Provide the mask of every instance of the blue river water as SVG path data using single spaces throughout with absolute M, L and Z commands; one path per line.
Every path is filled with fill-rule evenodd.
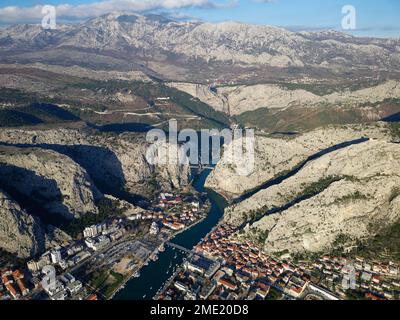
M 129 300 L 152 299 L 157 292 L 170 277 L 174 272 L 174 268 L 182 263 L 185 256 L 181 251 L 167 247 L 165 251 L 159 254 L 159 259 L 155 262 L 151 262 L 141 270 L 141 276 L 138 278 L 134 278 L 127 283 L 126 286 L 115 295 L 114 299 Z M 191 249 L 205 237 L 213 228 L 223 216 L 224 209 L 228 204 L 224 198 L 211 190 L 205 189 L 204 184 L 211 170 L 207 169 L 197 176 L 193 182 L 194 188 L 199 192 L 207 192 L 211 205 L 210 212 L 204 220 L 193 227 L 178 235 L 171 241 L 186 248 Z M 298 172 L 305 164 L 333 151 L 347 147 L 351 145 L 358 144 L 368 141 L 368 138 L 361 138 L 333 146 L 317 153 L 309 157 L 299 166 L 284 175 L 266 182 L 257 188 L 246 193 L 232 202 L 242 201 L 250 197 L 259 191 L 280 183 Z M 285 209 L 285 206 L 280 209 Z
M 134 300 L 151 299 L 163 285 L 172 275 L 176 266 L 180 265 L 186 255 L 179 250 L 174 250 L 166 245 L 166 250 L 159 254 L 158 260 L 154 262 L 152 261 L 146 266 L 141 269 L 140 273 L 140 277 L 131 279 L 113 298 L 117 300 Z M 177 236 L 171 241 L 191 250 L 203 238 L 208 234 L 221 218 L 223 214 L 224 208 L 227 204 L 224 198 L 212 191 L 204 188 L 205 181 L 212 170 L 203 170 L 193 181 L 194 188 L 200 192 L 207 192 L 211 205 L 210 211 L 204 220 L 191 228 L 177 235 Z

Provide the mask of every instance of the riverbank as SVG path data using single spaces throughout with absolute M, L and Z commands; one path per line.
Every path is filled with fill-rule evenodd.
M 137 300 L 148 299 L 155 296 L 159 290 L 172 275 L 176 271 L 173 271 L 174 267 L 181 265 L 186 255 L 177 250 L 167 247 L 165 251 L 159 254 L 159 258 L 156 262 L 151 262 L 141 270 L 141 276 L 138 278 L 132 278 L 113 298 L 117 300 Z M 207 214 L 201 220 L 187 228 L 173 235 L 173 241 L 174 243 L 190 250 L 206 237 L 215 227 L 223 216 L 224 208 L 227 204 L 226 200 L 221 196 L 213 191 L 209 190 L 204 187 L 205 182 L 212 169 L 206 169 L 199 174 L 192 182 L 193 187 L 200 193 L 206 192 L 210 203 L 210 208 Z
M 148 259 L 147 259 L 140 265 L 134 270 L 128 274 L 124 280 L 110 297 L 108 297 L 108 300 L 112 300 L 118 293 L 119 291 L 124 289 L 125 285 L 131 280 L 134 278 L 135 274 L 140 273 L 143 267 L 144 267 L 149 264 L 158 260 L 158 255 L 163 253 L 158 250 L 162 246 L 166 247 L 168 242 L 172 240 L 178 235 L 189 230 L 195 226 L 200 223 L 206 218 L 206 213 L 202 218 L 196 221 L 183 229 L 173 233 L 159 244 L 159 246 L 150 254 Z M 155 256 L 157 256 L 157 260 L 155 261 L 151 258 Z

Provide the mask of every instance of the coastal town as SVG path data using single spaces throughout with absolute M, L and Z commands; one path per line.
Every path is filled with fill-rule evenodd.
M 357 257 L 351 259 L 344 256 L 325 256 L 312 260 L 300 260 L 295 263 L 289 259 L 267 255 L 256 245 L 249 240 L 244 241 L 238 236 L 235 228 L 221 222 L 192 250 L 183 248 L 185 256 L 182 264 L 176 268 L 170 278 L 158 292 L 153 299 L 166 300 L 260 300 L 293 299 L 316 300 L 360 299 L 383 300 L 400 299 L 400 277 L 399 266 L 392 262 L 382 263 Z M 202 194 L 183 195 L 168 193 L 160 193 L 152 206 L 152 210 L 142 214 L 138 213 L 122 218 L 109 220 L 89 226 L 84 229 L 80 238 L 65 245 L 53 248 L 22 266 L 9 266 L 0 268 L 0 300 L 34 299 L 50 300 L 87 300 L 110 299 L 133 277 L 140 277 L 141 268 L 156 260 L 165 249 L 165 245 L 179 233 L 202 221 L 208 213 L 209 205 Z M 180 250 L 179 246 L 174 246 L 172 250 Z
M 194 248 L 193 252 L 185 261 L 166 285 L 159 293 L 156 298 L 162 300 L 190 299 L 231 300 L 299 299 L 310 300 L 367 299 L 376 300 L 400 299 L 400 281 L 399 266 L 393 262 L 383 263 L 368 261 L 360 257 L 350 259 L 343 256 L 324 256 L 314 261 L 300 261 L 295 264 L 289 260 L 272 257 L 265 254 L 256 246 L 249 241 L 243 242 L 232 237 L 235 233 L 235 229 L 225 224 L 220 224 L 199 244 Z
M 160 193 L 148 211 L 110 220 L 85 227 L 79 238 L 64 245 L 52 248 L 40 256 L 21 265 L 0 265 L 0 300 L 38 299 L 43 300 L 86 300 L 109 299 L 131 278 L 140 276 L 140 269 L 158 258 L 158 254 L 165 250 L 165 243 L 179 233 L 202 221 L 210 206 L 201 194 L 186 194 Z

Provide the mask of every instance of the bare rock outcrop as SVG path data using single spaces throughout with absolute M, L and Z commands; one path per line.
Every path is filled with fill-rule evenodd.
M 141 134 L 125 134 L 119 135 L 103 133 L 93 130 L 84 129 L 78 130 L 65 129 L 49 130 L 37 130 L 3 129 L 0 133 L 0 141 L 13 145 L 17 144 L 30 145 L 48 149 L 52 149 L 69 156 L 82 167 L 86 170 L 98 186 L 105 186 L 109 189 L 120 190 L 124 189 L 132 193 L 141 194 L 145 193 L 147 182 L 155 177 L 158 183 L 167 188 L 179 188 L 188 184 L 189 178 L 189 166 L 161 165 L 153 165 L 147 161 L 146 155 L 149 145 Z
M 49 213 L 68 219 L 78 218 L 87 213 L 97 213 L 98 210 L 95 204 L 96 200 L 101 197 L 101 193 L 97 189 L 87 172 L 70 158 L 54 151 L 37 148 L 19 148 L 2 146 L 0 149 L 0 181 L 2 186 L 13 190 L 22 196 L 39 205 Z
M 45 233 L 43 228 L 38 220 L 25 212 L 17 202 L 16 202 L 7 194 L 4 191 L 0 190 L 0 248 L 8 252 L 15 254 L 19 257 L 26 258 L 42 252 L 44 250 L 45 242 Z
M 400 213 L 400 145 L 393 143 L 372 140 L 332 152 L 310 162 L 296 174 L 279 184 L 261 191 L 241 203 L 226 209 L 225 218 L 229 223 L 238 224 L 245 222 L 250 212 L 256 212 L 262 217 L 246 227 L 244 237 L 252 237 L 262 235 L 266 242 L 260 245 L 268 252 L 286 252 L 295 253 L 327 251 L 335 247 L 353 244 L 358 240 L 370 238 L 381 229 L 399 221 Z M 284 209 L 278 213 L 262 216 L 270 210 L 279 207 Z M 300 199 L 308 192 L 309 198 Z
M 269 137 L 258 135 L 255 138 L 255 149 L 254 170 L 248 175 L 238 175 L 236 168 L 234 164 L 229 163 L 229 159 L 223 156 L 221 160 L 206 181 L 206 187 L 213 189 L 219 192 L 229 198 L 240 196 L 247 191 L 252 190 L 275 177 L 291 170 L 303 162 L 309 157 L 325 149 L 347 142 L 365 137 L 386 141 L 390 141 L 391 137 L 388 129 L 385 124 L 378 124 L 369 126 L 365 125 L 332 126 L 315 130 L 291 137 Z M 234 144 L 230 144 L 226 148 L 232 148 Z
M 400 98 L 400 84 L 396 81 L 389 81 L 375 86 L 354 91 L 344 91 L 323 95 L 321 96 L 303 89 L 298 89 L 290 90 L 276 84 L 265 84 L 218 87 L 211 90 L 210 86 L 200 84 L 180 83 L 169 83 L 170 86 L 187 93 L 197 98 L 217 110 L 233 115 L 238 115 L 247 111 L 251 111 L 262 108 L 275 109 L 283 109 L 291 107 L 315 107 L 338 106 L 356 107 L 361 104 L 382 102 L 386 99 L 396 99 Z

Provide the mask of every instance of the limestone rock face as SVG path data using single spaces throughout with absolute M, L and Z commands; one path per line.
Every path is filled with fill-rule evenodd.
M 28 214 L 7 194 L 4 191 L 0 190 L 0 248 L 8 252 L 15 254 L 19 257 L 26 258 L 44 251 L 45 241 L 45 233 L 39 221 Z
M 187 93 L 195 97 L 219 111 L 232 115 L 237 115 L 262 108 L 275 109 L 283 109 L 291 107 L 316 107 L 339 106 L 353 108 L 365 103 L 375 103 L 384 101 L 386 99 L 396 99 L 400 98 L 400 83 L 396 81 L 387 81 L 385 83 L 351 92 L 347 91 L 337 92 L 320 96 L 308 91 L 302 89 L 288 90 L 281 86 L 272 84 L 262 84 L 256 85 L 219 87 L 213 90 L 207 85 L 184 83 L 169 83 L 170 86 Z
M 206 187 L 213 189 L 228 197 L 235 197 L 255 188 L 272 179 L 278 175 L 290 170 L 304 161 L 309 157 L 327 148 L 346 142 L 366 137 L 387 141 L 392 140 L 385 124 L 380 124 L 375 126 L 356 125 L 348 126 L 333 126 L 304 133 L 293 138 L 291 137 L 282 138 L 274 137 L 267 137 L 259 135 L 255 135 L 255 151 L 254 170 L 248 175 L 238 175 L 235 166 L 229 163 L 228 159 L 224 155 L 206 181 Z M 226 147 L 232 149 L 232 143 Z
M 87 171 L 97 185 L 104 186 L 108 189 L 120 190 L 124 189 L 132 193 L 143 194 L 147 181 L 155 175 L 158 182 L 167 188 L 179 188 L 188 184 L 189 178 L 189 166 L 181 166 L 153 165 L 147 161 L 146 155 L 149 145 L 145 140 L 145 136 L 134 134 L 113 135 L 103 134 L 89 130 L 72 130 L 68 129 L 46 130 L 27 130 L 5 129 L 0 131 L 0 141 L 12 144 L 26 144 L 54 150 L 67 155 Z
M 0 147 L 0 181 L 3 186 L 11 188 L 23 197 L 25 196 L 31 201 L 40 205 L 49 213 L 68 219 L 78 218 L 87 213 L 97 213 L 98 211 L 95 202 L 101 195 L 85 170 L 76 163 L 70 158 L 64 155 L 51 150 L 47 150 L 36 148 L 28 148 Z
M 185 66 L 193 74 L 198 70 L 197 66 L 209 66 L 239 67 L 254 66 L 271 72 L 275 69 L 296 67 L 309 72 L 316 70 L 325 74 L 326 70 L 338 72 L 343 78 L 349 71 L 366 69 L 398 71 L 400 65 L 399 40 L 395 39 L 359 38 L 331 30 L 319 32 L 295 32 L 271 26 L 243 24 L 234 22 L 210 23 L 174 21 L 170 19 L 152 14 L 145 16 L 123 12 L 114 12 L 79 24 L 66 24 L 61 26 L 50 35 L 38 25 L 18 25 L 0 30 L 1 47 L 4 51 L 26 49 L 47 50 L 57 48 L 70 47 L 102 52 L 118 52 L 117 58 L 125 56 L 135 62 L 147 59 L 156 64 L 167 66 L 175 62 Z M 337 56 L 337 51 L 341 53 L 340 57 Z
M 271 209 L 282 207 L 303 195 L 312 185 L 316 186 L 329 177 L 336 177 L 332 181 L 322 188 L 317 194 L 291 205 L 279 213 L 267 215 L 247 227 L 244 237 L 249 236 L 254 233 L 267 235 L 263 250 L 270 252 L 281 252 L 287 250 L 292 253 L 303 252 L 319 252 L 328 250 L 340 244 L 344 245 L 352 243 L 356 240 L 370 238 L 379 229 L 399 221 L 400 217 L 400 192 L 398 187 L 400 183 L 400 148 L 398 144 L 372 140 L 332 152 L 310 162 L 296 174 L 279 184 L 258 192 L 250 198 L 237 205 L 226 209 L 225 220 L 234 224 L 239 224 L 246 221 L 246 214 L 252 210 L 266 212 Z

